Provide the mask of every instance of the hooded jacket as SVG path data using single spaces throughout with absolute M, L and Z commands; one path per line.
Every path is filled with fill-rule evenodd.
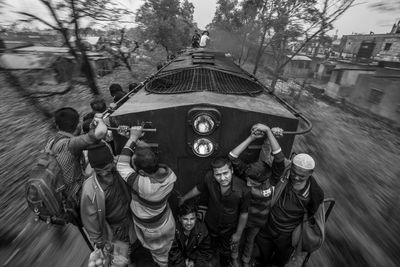
M 109 242 L 113 241 L 113 235 L 112 230 L 110 226 L 106 220 L 105 195 L 103 190 L 94 173 L 93 175 L 84 182 L 82 190 L 81 203 L 81 210 L 80 210 L 82 221 L 84 227 L 88 233 L 90 240 L 96 244 L 101 243 Z M 133 228 L 129 230 L 130 235 L 130 239 L 133 241 L 135 238 L 134 234 L 133 223 L 131 224 Z M 128 191 L 124 192 L 124 193 L 129 195 Z M 114 176 L 114 178 L 120 178 Z

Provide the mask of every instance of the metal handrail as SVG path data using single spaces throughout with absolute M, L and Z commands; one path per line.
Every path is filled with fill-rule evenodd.
M 110 115 L 119 107 L 120 103 L 123 103 L 125 100 L 126 99 L 131 97 L 132 95 L 136 94 L 138 90 L 142 88 L 152 79 L 158 74 L 165 68 L 173 62 L 176 58 L 172 60 L 171 60 L 161 68 L 151 75 L 147 77 L 146 77 L 145 81 L 141 82 L 132 90 L 128 92 L 128 93 L 115 103 L 115 107 L 108 107 L 107 110 L 102 113 L 102 118 L 104 119 L 108 117 Z
M 292 114 L 296 117 L 301 119 L 305 122 L 307 126 L 304 130 L 296 131 L 283 131 L 284 136 L 285 135 L 299 135 L 307 133 L 311 131 L 313 126 L 310 120 L 308 119 L 288 103 L 284 100 L 275 94 L 267 87 L 257 79 L 254 75 L 243 69 L 242 70 L 255 80 L 255 82 L 259 84 L 267 92 L 282 104 L 288 109 L 289 109 Z M 234 63 L 237 65 L 239 64 Z

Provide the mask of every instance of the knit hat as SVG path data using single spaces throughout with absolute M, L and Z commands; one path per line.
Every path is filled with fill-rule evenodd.
M 292 163 L 297 166 L 303 169 L 308 170 L 314 170 L 315 166 L 315 162 L 313 158 L 310 155 L 303 153 L 299 154 L 298 154 L 293 158 Z
M 268 165 L 261 161 L 257 161 L 257 162 L 250 164 L 248 169 L 245 171 L 245 175 L 249 178 L 257 182 L 263 182 L 268 178 L 270 177 L 272 173 L 271 170 Z
M 110 149 L 104 142 L 100 142 L 99 144 L 92 146 L 88 149 L 88 159 L 90 164 L 92 168 L 101 168 L 105 167 L 108 163 L 113 163 L 114 159 L 113 155 Z

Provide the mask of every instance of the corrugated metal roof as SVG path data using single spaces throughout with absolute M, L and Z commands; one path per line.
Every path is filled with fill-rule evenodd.
M 301 55 L 296 55 L 290 60 L 295 61 L 312 61 L 309 57 Z M 290 56 L 288 55 L 288 57 L 292 57 Z
M 10 70 L 24 70 L 41 69 L 45 69 L 51 66 L 55 59 L 54 57 L 34 55 L 32 54 L 4 54 L 0 56 L 0 67 Z
M 90 37 L 84 37 L 83 36 L 82 41 L 85 41 L 92 45 L 96 45 L 98 42 L 100 38 L 101 37 L 95 36 L 97 37 L 92 36 Z M 75 36 L 72 36 L 69 41 L 72 42 L 74 42 L 76 40 Z
M 32 53 L 30 52 L 47 53 L 45 52 L 54 53 L 67 53 L 69 52 L 69 48 L 65 47 L 57 47 L 39 46 L 29 46 L 31 47 L 27 47 L 15 49 L 15 51 L 20 52 L 25 52 Z

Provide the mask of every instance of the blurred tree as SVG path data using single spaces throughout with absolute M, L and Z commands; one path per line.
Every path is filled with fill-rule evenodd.
M 270 90 L 274 91 L 277 82 L 284 68 L 302 49 L 307 43 L 316 38 L 323 40 L 326 32 L 332 29 L 332 23 L 335 21 L 352 6 L 355 0 L 287 0 L 283 1 L 278 1 L 273 10 L 272 21 L 272 34 L 267 44 L 263 44 L 263 49 L 270 47 L 273 54 L 275 65 L 272 72 L 273 77 Z M 298 45 L 294 51 L 288 51 L 287 46 L 289 42 L 297 42 Z M 257 63 L 253 73 L 254 75 L 257 70 Z
M 114 1 L 104 0 L 58 0 L 54 1 L 46 0 L 37 0 L 46 7 L 53 20 L 47 20 L 32 13 L 26 12 L 17 12 L 25 17 L 22 21 L 26 22 L 37 21 L 61 33 L 63 37 L 65 44 L 70 50 L 70 54 L 82 65 L 82 69 L 92 93 L 96 95 L 100 94 L 96 81 L 96 77 L 90 64 L 84 43 L 81 36 L 82 32 L 82 27 L 81 25 L 82 19 L 86 19 L 97 22 L 100 21 L 117 21 L 124 15 L 131 14 L 128 10 L 121 8 Z M 71 40 L 70 36 L 74 36 L 74 41 Z
M 130 61 L 132 55 L 139 47 L 138 42 L 134 41 L 131 41 L 131 40 L 127 38 L 126 29 L 124 28 L 119 31 L 119 36 L 118 40 L 113 40 L 109 38 L 108 41 L 104 42 L 104 43 L 100 49 L 101 50 L 105 50 L 115 58 L 123 63 L 132 75 L 133 75 L 132 68 Z
M 239 2 L 235 0 L 218 0 L 216 13 L 210 28 L 217 32 L 213 34 L 226 34 L 225 32 L 231 33 L 231 38 L 230 47 L 224 46 L 238 55 L 239 63 L 243 64 L 248 56 L 248 51 L 256 51 L 256 54 L 252 55 L 254 59 L 254 65 L 253 74 L 256 74 L 260 63 L 266 50 L 273 55 L 273 68 L 270 70 L 273 76 L 272 87 L 273 91 L 279 76 L 283 69 L 290 61 L 294 56 L 298 54 L 305 45 L 313 39 L 319 37 L 322 41 L 326 32 L 331 29 L 333 22 L 349 8 L 350 8 L 355 0 L 245 0 Z M 291 52 L 288 49 L 288 44 L 292 42 L 298 42 L 297 48 Z M 240 52 L 237 53 L 238 48 Z
M 370 5 L 371 8 L 384 12 L 398 12 L 400 9 L 400 0 L 382 0 L 375 3 L 371 4 Z
M 179 0 L 146 0 L 144 4 L 139 9 L 137 12 L 136 19 L 143 36 L 146 39 L 154 40 L 158 44 L 162 46 L 166 51 L 168 56 L 177 52 L 183 47 L 190 45 L 190 33 L 194 26 L 193 23 L 193 14 L 194 8 L 192 4 L 185 0 L 182 5 L 181 5 Z

